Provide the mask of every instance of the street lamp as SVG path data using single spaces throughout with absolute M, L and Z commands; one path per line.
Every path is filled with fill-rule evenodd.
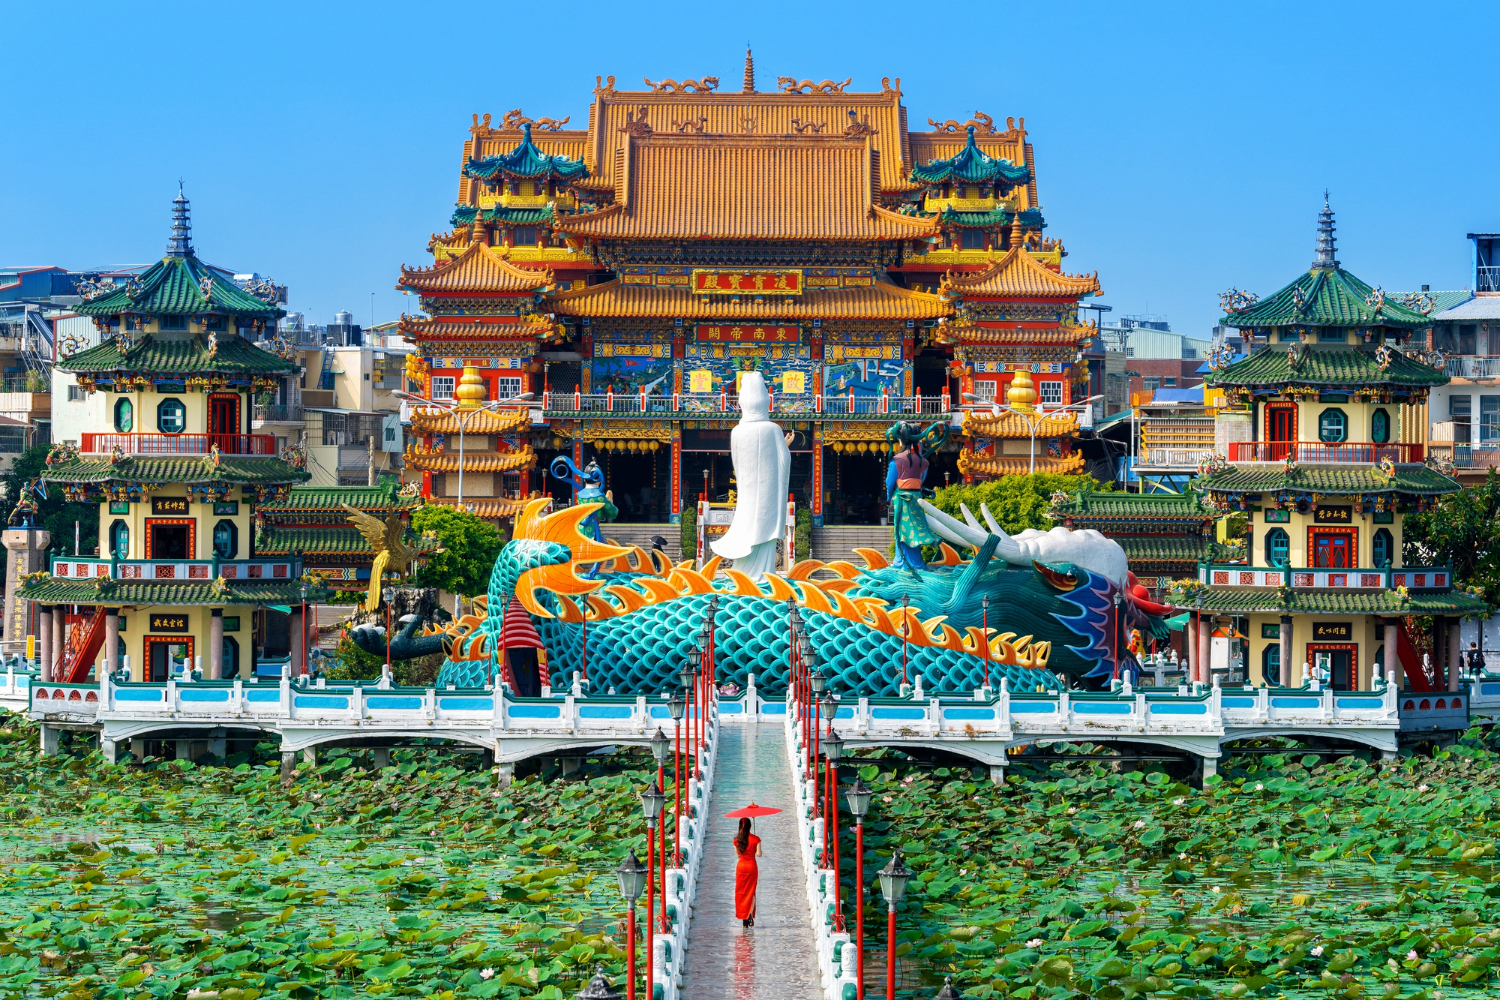
M 622 1000 L 624 995 L 613 989 L 605 975 L 603 965 L 598 965 L 594 975 L 584 990 L 574 996 L 579 1000 Z
M 864 972 L 864 935 L 863 902 L 866 890 L 863 878 L 863 820 L 868 811 L 873 792 L 856 776 L 856 781 L 845 794 L 851 812 L 856 818 L 856 956 L 857 1000 L 864 1000 L 865 987 Z
M 660 792 L 664 789 L 664 763 L 671 747 L 671 742 L 659 726 L 650 740 L 650 748 L 657 765 L 656 789 Z M 669 931 L 665 902 L 666 890 L 666 819 L 662 817 L 659 826 L 659 843 L 658 856 L 661 862 L 660 887 L 662 903 L 661 912 L 661 930 L 664 934 Z
M 903 686 L 907 683 L 908 668 L 908 618 L 909 597 L 907 593 L 903 593 L 901 598 L 902 616 L 902 673 L 901 682 Z
M 646 960 L 646 979 L 648 998 L 653 991 L 654 975 L 654 949 L 651 945 L 651 938 L 655 928 L 654 911 L 654 847 L 657 826 L 665 800 L 665 796 L 658 785 L 649 785 L 641 795 L 642 807 L 647 829 L 646 928 L 647 955 Z M 662 905 L 665 910 L 665 896 Z
M 981 598 L 982 614 L 982 627 L 984 650 L 984 671 L 983 686 L 988 690 L 990 682 L 990 654 L 989 637 L 987 623 L 987 616 L 989 601 L 988 593 L 984 593 Z
M 900 861 L 899 851 L 893 851 L 887 867 L 878 873 L 881 890 L 888 905 L 886 998 L 895 998 L 896 916 L 896 908 L 905 893 L 907 883 L 913 875 L 912 871 L 903 866 Z
M 694 761 L 689 773 L 697 774 L 696 754 L 696 717 L 701 715 L 701 699 L 696 688 L 696 677 L 702 654 L 701 648 L 695 645 L 689 648 L 686 663 L 679 672 L 679 681 L 688 699 L 687 714 L 687 737 L 684 745 L 685 751 L 692 753 Z
M 467 403 L 463 401 L 435 401 L 401 390 L 397 390 L 392 394 L 424 406 L 429 406 L 443 410 L 455 419 L 459 429 L 458 493 L 457 502 L 462 506 L 463 500 L 464 466 L 464 443 L 467 424 L 477 414 L 483 412 L 496 412 L 501 406 L 529 401 L 535 394 L 527 392 L 502 400 Z
M 953 985 L 951 976 L 946 976 L 944 985 L 934 997 L 933 1000 L 963 1000 L 962 994 L 955 989 Z
M 1036 435 L 1042 421 L 1052 415 L 1076 408 L 1090 405 L 1102 396 L 1095 396 L 1048 410 L 1039 409 L 1029 404 L 1003 405 L 993 400 L 986 400 L 971 393 L 963 393 L 963 397 L 971 406 L 976 407 L 987 405 L 993 415 L 998 416 L 1002 413 L 1009 413 L 1021 418 L 1028 427 L 1030 435 L 1030 473 L 1035 475 Z
M 798 703 L 807 770 L 811 770 L 812 740 L 811 728 L 812 716 L 809 694 L 812 674 L 817 672 L 817 655 L 809 643 L 803 647 L 802 660 L 802 671 L 803 677 Z
M 677 691 L 668 702 L 669 713 L 674 723 L 674 858 L 680 865 L 680 832 L 682 809 L 681 776 L 681 723 L 686 713 L 687 703 L 682 691 Z
M 813 714 L 811 719 L 812 725 L 808 742 L 809 764 L 808 770 L 812 770 L 816 764 L 817 742 L 821 727 L 821 716 L 819 710 L 821 696 L 826 687 L 826 677 L 815 666 L 808 678 L 811 695 L 809 708 Z
M 642 866 L 632 850 L 616 870 L 620 889 L 627 902 L 628 911 L 627 932 L 627 973 L 626 994 L 627 1000 L 635 1000 L 636 990 L 636 950 L 635 946 L 636 932 L 635 910 L 636 901 L 644 890 L 648 874 L 646 869 Z
M 831 694 L 828 696 L 830 728 L 829 733 L 822 741 L 823 753 L 827 760 L 828 777 L 827 806 L 825 828 L 825 842 L 831 845 L 831 868 L 833 877 L 835 931 L 844 931 L 844 921 L 842 917 L 840 895 L 841 869 L 839 855 L 838 809 L 837 796 L 838 783 L 837 768 L 844 746 L 844 740 L 831 728 L 836 710 L 835 700 Z

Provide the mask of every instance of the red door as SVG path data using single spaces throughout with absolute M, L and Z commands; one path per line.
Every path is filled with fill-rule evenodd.
M 1266 416 L 1266 438 L 1269 452 L 1263 460 L 1278 461 L 1285 460 L 1291 450 L 1291 442 L 1297 441 L 1297 410 L 1295 404 L 1268 404 Z
M 236 394 L 212 394 L 209 399 L 209 430 L 211 442 L 218 445 L 221 452 L 228 454 L 238 454 L 245 450 L 238 446 L 238 437 L 240 433 L 240 397 Z
M 1353 550 L 1355 539 L 1348 533 L 1319 532 L 1314 534 L 1313 545 L 1313 568 L 1322 569 L 1348 569 L 1354 566 Z

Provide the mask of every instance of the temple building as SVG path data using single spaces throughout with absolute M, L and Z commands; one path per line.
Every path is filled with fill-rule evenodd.
M 407 519 L 423 502 L 412 490 L 401 491 L 393 477 L 385 476 L 374 486 L 293 486 L 286 498 L 257 506 L 255 522 L 256 538 L 255 549 L 258 556 L 302 559 L 305 573 L 316 576 L 324 589 L 336 591 L 368 590 L 375 553 L 365 536 L 350 520 L 348 506 L 386 522 L 393 515 Z M 436 548 L 436 540 L 416 539 L 414 543 L 423 552 Z
M 1044 236 L 1033 152 L 1022 119 L 928 120 L 929 131 L 909 130 L 899 79 L 860 93 L 845 82 L 779 79 L 775 90 L 759 90 L 748 52 L 742 89 L 721 92 L 717 78 L 649 83 L 644 91 L 619 90 L 613 78 L 597 80 L 585 130 L 512 111 L 498 122 L 476 116 L 463 149 L 457 205 L 448 230 L 430 239 L 432 266 L 403 269 L 399 287 L 418 294 L 427 319 L 407 318 L 401 329 L 418 347 L 408 374 L 434 406 L 414 409 L 407 457 L 434 503 L 457 503 L 461 471 L 465 505 L 486 516 L 507 516 L 528 493 L 569 491 L 546 470 L 559 454 L 581 467 L 597 461 L 625 522 L 675 522 L 701 495 L 721 502 L 733 488 L 728 443 L 740 374 L 759 370 L 773 390 L 773 416 L 792 435 L 794 500 L 811 508 L 815 524 L 876 524 L 882 516 L 886 429 L 896 420 L 954 422 L 957 438 L 936 456 L 928 485 L 1026 470 L 1035 444 L 1037 470 L 1073 471 L 1072 414 L 1032 414 L 1076 403 L 1088 377 L 1079 352 L 1093 331 L 1078 321 L 1078 300 L 1099 291 L 1096 279 L 1063 274 L 1061 242 Z M 1014 403 L 1010 385 L 1019 371 L 1019 406 L 962 422 L 965 397 Z
M 1229 562 L 1233 550 L 1214 541 L 1214 524 L 1221 516 L 1195 492 L 1147 494 L 1080 490 L 1073 494 L 1059 493 L 1053 496 L 1049 517 L 1068 528 L 1097 530 L 1122 545 L 1138 583 L 1146 588 L 1153 600 L 1162 601 L 1173 580 L 1196 576 L 1200 564 L 1214 561 Z
M 287 497 L 292 486 L 309 478 L 296 451 L 278 455 L 274 436 L 248 433 L 253 396 L 272 389 L 295 368 L 289 359 L 251 345 L 256 334 L 283 314 L 275 304 L 246 292 L 199 260 L 191 245 L 188 202 L 180 193 L 174 203 L 172 235 L 165 257 L 126 284 L 102 287 L 76 308 L 97 323 L 104 342 L 58 360 L 58 368 L 74 374 L 85 392 L 110 394 L 104 424 L 85 431 L 79 446 L 55 445 L 42 478 L 49 489 L 61 490 L 70 500 L 98 502 L 101 552 L 54 555 L 49 569 L 29 577 L 20 595 L 40 604 L 43 678 L 75 682 L 117 671 L 127 660 L 134 680 L 164 680 L 201 662 L 205 677 L 251 676 L 259 651 L 297 655 L 288 640 L 288 608 L 300 602 L 301 561 L 286 555 L 262 558 L 255 550 L 252 530 L 258 506 Z M 281 606 L 273 621 L 267 621 L 270 606 Z
M 1208 661 L 1209 632 L 1232 623 L 1248 640 L 1247 670 L 1251 683 L 1294 684 L 1304 681 L 1303 664 L 1323 668 L 1333 689 L 1369 688 L 1375 663 L 1420 691 L 1458 684 L 1458 618 L 1486 610 L 1483 601 L 1455 590 L 1451 567 L 1412 565 L 1403 557 L 1403 520 L 1408 514 L 1431 509 L 1438 497 L 1459 490 L 1459 483 L 1424 463 L 1427 393 L 1448 380 L 1440 361 L 1424 349 L 1429 316 L 1391 299 L 1343 269 L 1335 256 L 1333 212 L 1325 205 L 1319 220 L 1316 258 L 1309 270 L 1265 300 L 1242 292 L 1226 293 L 1224 325 L 1240 329 L 1253 353 L 1211 371 L 1210 380 L 1237 408 L 1217 418 L 1240 427 L 1229 453 L 1206 462 L 1196 483 L 1221 513 L 1244 512 L 1250 520 L 1247 554 L 1244 564 L 1203 563 L 1196 583 L 1177 592 L 1171 602 L 1195 612 L 1192 624 L 1200 666 Z M 1415 651 L 1429 640 L 1406 631 L 1421 615 L 1435 618 L 1431 674 Z

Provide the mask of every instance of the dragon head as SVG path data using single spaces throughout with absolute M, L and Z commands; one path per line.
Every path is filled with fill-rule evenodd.
M 516 519 L 514 537 L 503 548 L 497 561 L 491 583 L 491 593 L 498 587 L 502 594 L 514 594 L 528 611 L 542 617 L 555 617 L 538 598 L 542 590 L 562 595 L 588 594 L 602 586 L 604 581 L 584 579 L 577 571 L 577 567 L 626 555 L 630 549 L 597 541 L 581 531 L 581 524 L 603 505 L 595 503 L 581 504 L 548 513 L 550 497 L 530 500 Z

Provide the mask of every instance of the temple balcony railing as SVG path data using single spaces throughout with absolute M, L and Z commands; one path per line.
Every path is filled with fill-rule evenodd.
M 1409 566 L 1398 568 L 1342 568 L 1254 567 L 1243 565 L 1201 565 L 1198 574 L 1198 582 L 1217 587 L 1274 588 L 1288 585 L 1294 589 L 1335 590 L 1391 590 L 1403 586 L 1411 590 L 1450 590 L 1452 585 L 1452 567 Z
M 1152 447 L 1146 448 L 1135 464 L 1137 469 L 1194 469 L 1212 456 L 1214 450 L 1211 444 L 1205 447 L 1187 448 L 1170 448 Z
M 1493 467 L 1500 467 L 1500 442 L 1472 443 L 1440 442 L 1429 442 L 1428 450 L 1432 458 L 1439 461 L 1449 459 L 1458 470 L 1483 470 Z
M 303 406 L 290 404 L 255 404 L 253 414 L 255 420 L 265 422 L 302 422 L 304 418 Z
M 212 582 L 221 576 L 227 581 L 264 580 L 271 581 L 289 581 L 301 576 L 296 561 L 289 558 L 233 560 L 135 559 L 89 558 L 70 556 L 53 556 L 50 571 L 58 579 L 81 579 L 107 578 L 119 581 L 138 580 L 192 582 Z
M 685 393 L 662 395 L 584 393 L 576 391 L 572 393 L 543 393 L 542 414 L 548 418 L 666 418 L 717 415 L 739 418 L 738 395 L 725 393 Z M 936 418 L 950 416 L 953 402 L 947 395 L 926 396 L 789 394 L 783 393 L 771 396 L 772 416 L 805 416 L 820 419 L 896 420 L 917 417 Z
M 1230 462 L 1282 462 L 1289 458 L 1302 463 L 1332 463 L 1373 464 L 1389 459 L 1397 463 L 1416 464 L 1423 462 L 1425 449 L 1423 444 L 1354 442 L 1326 443 L 1319 442 L 1252 441 L 1230 443 Z
M 87 455 L 109 455 L 117 448 L 125 456 L 160 456 L 207 455 L 215 445 L 223 455 L 275 456 L 277 452 L 275 436 L 262 434 L 119 433 L 98 433 L 86 432 L 81 435 L 81 453 Z

